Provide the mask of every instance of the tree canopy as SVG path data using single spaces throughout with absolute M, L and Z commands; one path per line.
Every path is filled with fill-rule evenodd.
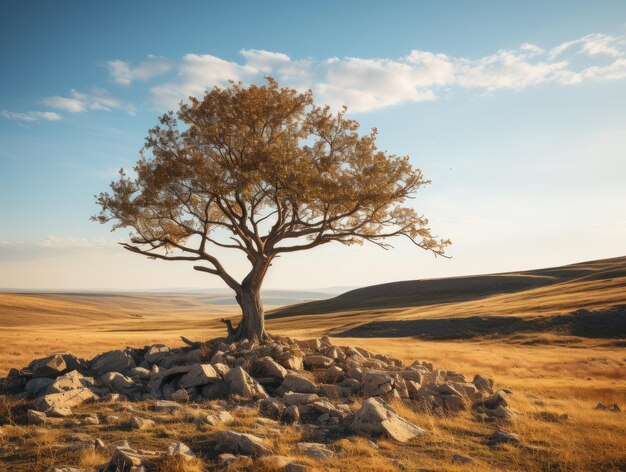
M 252 293 L 263 318 L 258 292 L 271 261 L 282 254 L 309 249 L 335 241 L 347 245 L 368 241 L 387 249 L 391 237 L 405 237 L 421 248 L 442 256 L 449 241 L 433 237 L 427 220 L 405 203 L 418 189 L 428 183 L 421 171 L 410 164 L 408 156 L 392 155 L 376 147 L 377 130 L 360 135 L 358 122 L 346 117 L 346 109 L 333 113 L 329 107 L 315 106 L 311 91 L 302 93 L 290 88 L 282 88 L 269 77 L 265 86 L 232 83 L 226 88 L 215 87 L 201 98 L 190 97 L 189 103 L 181 103 L 178 113 L 169 112 L 160 117 L 160 124 L 150 129 L 132 177 L 120 170 L 120 179 L 111 183 L 111 191 L 95 197 L 102 210 L 94 219 L 102 223 L 114 222 L 113 229 L 131 228 L 131 240 L 123 245 L 127 250 L 153 258 L 175 261 L 196 261 L 195 269 L 220 277 L 236 293 L 238 302 Z M 250 271 L 242 281 L 235 280 L 216 256 L 223 250 L 242 251 L 252 265 Z M 265 332 L 245 333 L 240 323 L 238 337 L 262 337 Z M 247 309 L 242 305 L 244 322 Z

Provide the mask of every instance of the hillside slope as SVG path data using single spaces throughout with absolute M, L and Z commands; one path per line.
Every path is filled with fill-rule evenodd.
M 397 282 L 366 287 L 350 291 L 334 298 L 278 308 L 269 315 L 271 327 L 283 328 L 296 320 L 300 329 L 319 329 L 326 326 L 328 332 L 356 336 L 376 333 L 377 336 L 419 335 L 445 325 L 417 323 L 396 323 L 425 319 L 436 320 L 453 318 L 457 320 L 456 326 L 466 326 L 465 331 L 485 333 L 507 323 L 505 319 L 495 324 L 495 318 L 488 322 L 480 321 L 487 317 L 518 317 L 556 316 L 581 310 L 605 310 L 626 304 L 626 256 L 558 267 L 520 272 Z M 552 324 L 544 322 L 537 324 L 537 330 L 550 328 Z M 622 310 L 618 309 L 609 313 L 620 321 Z M 564 326 L 563 320 L 555 320 L 555 325 Z M 477 323 L 488 327 L 484 329 L 475 329 Z

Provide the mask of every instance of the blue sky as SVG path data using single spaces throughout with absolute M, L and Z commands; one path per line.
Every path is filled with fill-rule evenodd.
M 346 104 L 365 130 L 377 126 L 380 146 L 394 153 L 408 154 L 433 182 L 412 204 L 428 216 L 436 233 L 452 239 L 451 260 L 436 259 L 398 241 L 396 249 L 328 247 L 286 257 L 275 264 L 265 286 L 273 288 L 307 288 L 369 284 L 395 280 L 526 269 L 626 254 L 626 146 L 626 2 L 315 2 L 315 6 L 304 2 L 30 2 L 4 1 L 0 18 L 0 59 L 2 66 L 0 97 L 0 288 L 103 288 L 220 287 L 220 281 L 197 273 L 184 264 L 145 260 L 125 252 L 113 243 L 126 237 L 87 220 L 96 210 L 92 195 L 105 189 L 119 167 L 132 168 L 148 128 L 155 124 L 158 115 L 189 95 L 231 79 L 257 83 L 268 73 L 286 85 L 313 90 L 318 101 L 335 106 Z M 242 273 L 245 264 L 224 255 L 233 272 Z

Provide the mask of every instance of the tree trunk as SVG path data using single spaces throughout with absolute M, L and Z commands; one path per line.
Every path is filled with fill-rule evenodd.
M 266 334 L 264 324 L 264 310 L 260 295 L 260 290 L 246 289 L 244 288 L 236 298 L 242 310 L 242 319 L 232 335 L 234 341 L 239 341 L 245 339 L 260 341 L 266 338 Z

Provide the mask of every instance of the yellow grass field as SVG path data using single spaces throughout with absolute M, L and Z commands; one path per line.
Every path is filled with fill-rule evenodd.
M 410 362 L 419 359 L 430 361 L 437 367 L 460 372 L 471 378 L 476 372 L 494 378 L 497 387 L 512 389 L 511 406 L 519 415 L 505 428 L 521 436 L 522 444 L 489 448 L 484 439 L 496 428 L 493 424 L 477 422 L 468 411 L 452 418 L 441 418 L 417 413 L 401 406 L 403 414 L 428 431 L 428 435 L 412 444 L 400 446 L 381 439 L 376 450 L 359 441 L 337 445 L 344 453 L 324 470 L 399 470 L 392 459 L 399 459 L 412 470 L 542 470 L 559 471 L 626 470 L 626 414 L 594 410 L 596 403 L 618 404 L 626 411 L 626 344 L 624 339 L 590 338 L 555 331 L 521 333 L 502 336 L 475 336 L 464 339 L 428 340 L 411 337 L 333 337 L 333 342 L 340 345 L 356 345 Z M 31 359 L 59 352 L 70 352 L 87 358 L 109 349 L 158 343 L 181 345 L 180 334 L 197 341 L 224 335 L 222 316 L 236 318 L 237 312 L 233 306 L 210 305 L 191 294 L 114 293 L 98 294 L 32 294 L 0 293 L 0 377 L 12 367 L 25 366 Z M 626 304 L 626 257 L 588 267 L 586 274 L 563 278 L 553 283 L 506 287 L 450 301 L 440 297 L 430 303 L 425 295 L 417 301 L 379 300 L 375 308 L 353 307 L 340 300 L 341 307 L 334 311 L 329 302 L 314 302 L 293 308 L 277 309 L 268 321 L 269 332 L 300 338 L 308 338 L 340 332 L 372 321 L 479 316 L 550 316 L 584 308 L 593 310 Z M 451 461 L 454 454 L 461 454 L 475 459 L 471 464 L 459 465 Z

